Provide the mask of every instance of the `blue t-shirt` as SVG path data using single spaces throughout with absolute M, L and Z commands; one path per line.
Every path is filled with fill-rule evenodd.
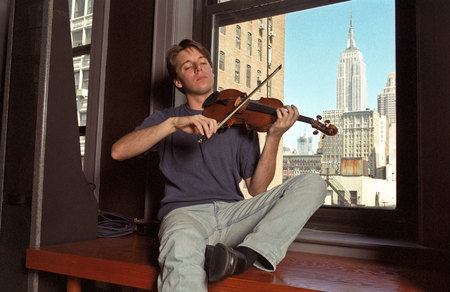
M 242 200 L 243 195 L 239 187 L 240 181 L 252 176 L 260 156 L 259 142 L 257 133 L 242 126 L 232 126 L 224 131 L 215 134 L 208 140 L 202 144 L 198 143 L 199 135 L 193 135 L 178 131 L 166 137 L 149 150 L 158 152 L 160 159 L 159 167 L 165 178 L 165 192 L 158 215 L 158 219 L 162 218 L 173 209 L 181 207 L 218 201 L 232 202 Z M 159 124 L 172 116 L 188 116 L 202 113 L 202 111 L 191 109 L 186 103 L 177 107 L 156 112 L 144 120 L 137 130 Z

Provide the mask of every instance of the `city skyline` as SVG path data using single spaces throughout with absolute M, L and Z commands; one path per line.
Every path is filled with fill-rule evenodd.
M 286 19 L 285 93 L 284 100 L 285 104 L 295 104 L 299 109 L 301 114 L 313 118 L 317 115 L 323 115 L 324 110 L 336 109 L 336 85 L 337 67 L 340 56 L 347 46 L 351 16 L 353 25 L 356 47 L 361 51 L 366 65 L 367 83 L 367 107 L 371 109 L 377 109 L 377 95 L 383 92 L 389 74 L 395 72 L 395 20 L 394 1 L 354 0 L 354 1 L 336 4 L 314 9 L 287 14 Z M 284 135 L 284 146 L 296 150 L 296 139 L 306 131 L 307 135 L 312 135 L 313 130 L 309 125 L 302 123 L 297 123 Z M 319 139 L 319 135 L 313 137 L 313 147 L 315 152 Z

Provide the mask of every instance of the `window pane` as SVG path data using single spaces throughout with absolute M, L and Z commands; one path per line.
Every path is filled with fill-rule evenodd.
M 251 86 L 251 66 L 249 65 L 247 65 L 246 78 L 246 85 L 249 89 Z
M 261 88 L 255 99 L 262 97 L 277 97 L 286 104 L 295 104 L 299 109 L 301 114 L 315 119 L 317 115 L 323 116 L 322 123 L 328 120 L 338 128 L 337 136 L 312 135 L 314 130 L 308 123 L 298 122 L 284 135 L 278 171 L 272 185 L 276 185 L 292 176 L 313 172 L 321 174 L 328 184 L 328 195 L 324 204 L 335 206 L 395 208 L 396 198 L 396 138 L 395 39 L 395 1 L 360 1 L 348 2 L 245 22 L 230 24 L 229 29 L 239 28 L 239 35 L 255 35 L 257 52 L 254 56 L 247 53 L 254 40 L 248 41 L 246 48 L 236 47 L 237 36 L 218 35 L 218 49 L 228 56 L 227 60 L 240 60 L 257 73 L 255 86 L 259 84 L 281 63 L 284 68 Z M 249 93 L 254 88 L 247 88 L 246 84 L 236 84 L 230 77 L 237 72 L 237 64 L 227 66 L 217 74 L 217 86 L 221 88 L 233 88 Z M 235 68 L 235 72 L 231 71 L 226 68 Z
M 237 58 L 235 61 L 235 83 L 240 83 L 240 62 Z
M 91 43 L 92 17 L 92 11 L 93 13 L 92 4 L 92 0 L 73 0 L 69 2 L 69 8 L 73 10 L 73 15 L 71 14 L 72 47 L 76 47 L 82 45 L 87 45 Z M 85 14 L 85 7 L 88 7 Z
M 89 73 L 90 59 L 90 55 L 84 55 L 82 56 L 73 58 L 74 73 L 75 81 L 76 99 L 77 97 L 78 125 L 81 126 L 86 126 L 86 117 L 87 109 L 88 91 Z
M 72 34 L 72 46 L 75 47 L 81 46 L 83 43 L 83 31 L 81 30 L 77 30 L 79 31 L 73 31 Z
M 68 0 L 72 41 L 72 48 L 91 44 L 91 40 L 93 9 L 94 0 Z M 76 94 L 77 114 L 79 127 L 85 127 L 87 118 L 88 87 L 89 81 L 90 53 L 81 56 L 77 56 L 73 58 L 74 77 Z M 84 159 L 85 141 L 85 137 L 80 135 L 80 149 L 82 157 Z
M 80 17 L 84 15 L 85 11 L 84 12 L 85 6 L 85 1 L 87 0 L 75 0 L 74 17 Z
M 236 49 L 240 49 L 241 45 L 240 46 L 241 40 L 241 28 L 238 24 L 238 26 L 236 26 L 236 40 L 235 45 Z

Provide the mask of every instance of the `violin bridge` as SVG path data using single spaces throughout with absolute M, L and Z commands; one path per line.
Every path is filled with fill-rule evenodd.
M 236 107 L 242 102 L 242 98 L 241 97 L 237 97 L 234 103 L 234 107 Z

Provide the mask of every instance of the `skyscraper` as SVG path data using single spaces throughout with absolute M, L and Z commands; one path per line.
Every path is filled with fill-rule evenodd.
M 304 135 L 300 137 L 297 138 L 297 148 L 298 154 L 303 155 L 309 155 L 313 154 L 312 147 L 312 137 L 310 136 L 306 136 L 306 133 L 304 133 Z
M 396 77 L 395 73 L 390 73 L 387 80 L 386 85 L 382 93 L 378 95 L 378 101 L 377 99 L 379 113 L 388 117 L 389 119 L 389 123 L 396 123 L 396 83 L 395 81 Z
M 345 51 L 341 54 L 339 63 L 337 67 L 337 86 L 336 109 L 347 111 L 356 111 L 365 110 L 367 102 L 367 91 L 366 68 L 361 51 L 356 46 L 352 21 L 352 16 L 350 16 L 350 26 L 348 34 L 348 42 Z

